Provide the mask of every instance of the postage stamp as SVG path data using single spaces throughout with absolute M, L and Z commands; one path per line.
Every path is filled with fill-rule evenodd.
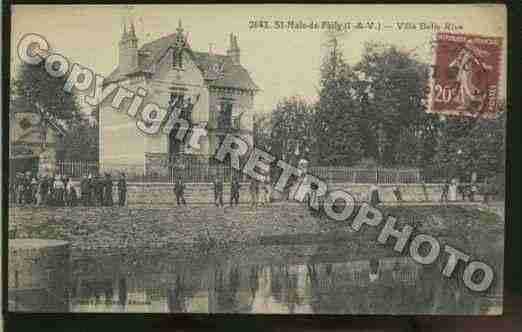
M 497 113 L 501 59 L 502 43 L 502 38 L 496 37 L 488 37 L 476 35 L 441 32 L 436 34 L 432 76 L 428 112 L 448 115 L 493 118 Z

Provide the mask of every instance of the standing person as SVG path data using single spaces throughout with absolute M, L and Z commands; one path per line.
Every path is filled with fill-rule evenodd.
M 24 179 L 24 188 L 23 186 L 24 198 L 25 204 L 32 204 L 32 196 L 31 177 L 31 172 L 26 172 Z
M 467 188 L 464 184 L 460 184 L 457 186 L 457 190 L 461 195 L 462 202 L 466 200 Z
M 231 190 L 230 199 L 230 207 L 234 206 L 233 205 L 233 202 L 235 202 L 236 207 L 239 203 L 240 188 L 241 186 L 238 178 L 234 176 L 231 182 L 231 187 L 230 192 Z
M 448 202 L 448 196 L 450 184 L 449 179 L 445 181 L 443 185 L 442 190 L 440 201 L 441 202 Z
M 70 180 L 69 178 L 64 176 L 63 178 L 64 186 L 64 200 L 65 206 L 70 206 Z
M 55 176 L 53 185 L 55 197 L 55 205 L 58 206 L 63 206 L 64 204 L 64 194 L 65 190 L 64 186 L 64 182 L 61 177 L 62 176 Z
M 24 190 L 25 184 L 24 186 L 25 178 L 24 173 L 19 173 L 17 177 L 18 178 L 17 185 L 17 196 L 19 206 L 24 204 Z
M 372 184 L 371 188 L 370 186 L 369 200 L 370 206 L 375 207 L 381 202 L 380 199 L 378 186 L 376 184 Z
M 98 206 L 103 206 L 104 202 L 103 192 L 104 190 L 104 186 L 103 182 L 101 178 L 97 173 L 93 179 L 94 196 L 93 205 Z
M 317 193 L 318 187 L 318 185 L 314 183 L 313 182 L 310 186 L 310 191 L 307 195 L 307 206 L 309 210 L 310 211 L 314 214 L 319 211 L 319 205 Z
M 44 205 L 48 204 L 49 183 L 49 177 L 46 175 L 44 175 L 41 180 L 40 182 L 40 186 L 39 190 L 40 194 L 40 201 L 39 205 Z
M 175 193 L 176 197 L 177 205 L 180 206 L 181 204 L 186 205 L 186 202 L 184 197 L 184 193 L 185 185 L 183 181 L 181 176 L 178 176 L 174 188 Z
M 83 206 L 87 206 L 88 192 L 88 179 L 86 175 L 83 175 L 80 181 L 80 198 Z
M 113 185 L 112 178 L 110 173 L 105 173 L 105 179 L 103 187 L 104 189 L 104 193 L 103 195 L 105 206 L 112 206 L 113 204 Z
M 41 202 L 40 195 L 38 190 L 39 188 L 39 184 L 35 177 L 33 177 L 30 184 L 31 190 L 31 203 L 37 205 L 39 205 L 40 200 Z
M 421 183 L 424 197 L 424 201 L 428 201 L 429 199 L 427 188 L 427 186 L 424 180 L 423 179 Z
M 213 184 L 214 188 L 214 202 L 216 206 L 220 206 L 222 207 L 224 206 L 223 199 L 223 183 L 222 176 L 218 175 L 217 175 L 215 179 Z
M 55 205 L 55 191 L 54 186 L 55 174 L 53 173 L 48 179 L 49 194 L 48 199 L 48 204 L 51 205 Z
M 256 179 L 252 178 L 250 182 L 249 188 L 251 199 L 251 208 L 256 208 L 258 203 L 259 187 L 259 183 Z
M 457 199 L 457 190 L 458 182 L 456 178 L 452 179 L 449 188 L 448 197 L 450 201 L 456 201 Z
M 122 172 L 117 185 L 118 186 L 119 206 L 125 206 L 127 193 L 127 186 L 125 173 Z
M 16 195 L 17 199 L 17 203 L 20 205 L 22 205 L 24 201 L 23 193 L 24 185 L 24 177 L 23 173 L 18 173 L 16 179 L 17 177 L 16 186 L 16 190 L 17 194 Z
M 475 195 L 477 192 L 477 186 L 476 182 L 473 181 L 471 184 L 469 196 L 469 200 L 472 202 L 476 201 L 475 200 Z
M 270 179 L 268 175 L 263 183 L 262 181 L 262 183 L 260 189 L 260 199 L 261 205 L 268 205 L 270 202 L 270 193 L 271 189 L 270 184 Z
M 484 181 L 483 190 L 482 188 L 483 194 L 483 202 L 484 204 L 488 204 L 491 196 L 494 194 L 494 188 L 492 183 L 486 178 Z
M 9 192 L 10 203 L 12 203 L 16 204 L 17 202 L 17 183 L 18 181 L 17 174 L 14 174 L 14 176 L 10 176 L 9 182 L 10 186 L 10 194 Z
M 69 180 L 67 183 L 66 188 L 66 190 L 68 198 L 67 197 L 68 205 L 72 207 L 73 207 L 77 205 L 78 198 L 76 189 L 73 183 Z
M 401 202 L 403 201 L 402 196 L 402 192 L 401 194 L 400 187 L 398 186 L 396 186 L 393 191 L 393 195 L 394 194 L 397 201 L 397 202 Z
M 92 206 L 94 203 L 94 187 L 92 174 L 89 174 L 88 177 L 86 185 L 86 191 L 87 189 L 86 198 L 86 205 L 88 206 Z

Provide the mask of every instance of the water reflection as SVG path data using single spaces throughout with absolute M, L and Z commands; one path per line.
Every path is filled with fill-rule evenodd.
M 248 248 L 239 248 L 209 256 L 202 256 L 182 250 L 176 254 L 147 255 L 133 254 L 135 258 L 129 259 L 127 254 L 110 255 L 97 259 L 84 259 L 77 262 L 74 273 L 75 289 L 72 294 L 72 310 L 88 312 L 97 311 L 153 312 L 265 313 L 384 314 L 433 313 L 483 313 L 494 307 L 496 290 L 486 296 L 478 297 L 464 291 L 457 278 L 447 279 L 440 274 L 441 266 L 423 267 L 404 257 L 373 257 L 369 259 L 354 258 L 348 253 L 338 254 L 338 244 L 330 246 L 276 246 Z M 187 262 L 186 257 L 194 258 Z M 328 255 L 328 251 L 336 253 Z

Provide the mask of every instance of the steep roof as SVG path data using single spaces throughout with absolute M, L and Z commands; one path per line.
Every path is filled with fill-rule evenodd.
M 208 81 L 210 86 L 215 87 L 234 88 L 246 90 L 259 90 L 259 88 L 253 81 L 248 71 L 241 64 L 234 64 L 230 56 L 205 52 L 197 52 L 187 49 L 194 62 L 200 70 L 204 78 Z M 154 73 L 155 69 L 154 65 L 158 63 L 169 49 L 175 44 L 177 34 L 173 33 L 143 45 L 138 51 L 138 67 L 130 72 L 123 72 L 118 65 L 105 80 L 105 82 L 116 82 L 130 75 L 141 73 Z M 220 68 L 219 74 L 215 69 Z

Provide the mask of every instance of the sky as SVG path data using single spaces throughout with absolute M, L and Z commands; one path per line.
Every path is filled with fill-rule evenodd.
M 241 62 L 261 89 L 255 100 L 255 107 L 257 112 L 268 112 L 285 97 L 299 96 L 311 102 L 317 99 L 321 61 L 329 39 L 325 29 L 307 30 L 249 28 L 250 21 L 269 21 L 273 28 L 276 20 L 287 21 L 320 22 L 324 21 L 351 22 L 379 22 L 388 27 L 381 31 L 353 30 L 338 34 L 339 42 L 348 63 L 354 64 L 361 59 L 365 42 L 372 41 L 390 43 L 410 52 L 422 61 L 430 63 L 432 50 L 430 42 L 434 34 L 434 30 L 424 29 L 400 30 L 397 23 L 406 22 L 417 24 L 421 22 L 442 24 L 451 23 L 463 26 L 458 32 L 506 38 L 506 12 L 504 6 L 498 5 L 336 5 L 140 5 L 129 8 L 119 5 L 13 5 L 11 49 L 12 54 L 11 73 L 14 74 L 18 59 L 15 52 L 18 41 L 27 33 L 38 33 L 46 38 L 54 51 L 105 76 L 117 65 L 118 53 L 118 42 L 121 36 L 124 17 L 130 17 L 134 20 L 140 45 L 144 43 L 175 32 L 180 18 L 193 50 L 207 52 L 211 46 L 214 53 L 226 53 L 230 32 L 237 34 L 241 55 Z M 501 95 L 505 95 L 505 72 L 506 62 L 503 58 Z

